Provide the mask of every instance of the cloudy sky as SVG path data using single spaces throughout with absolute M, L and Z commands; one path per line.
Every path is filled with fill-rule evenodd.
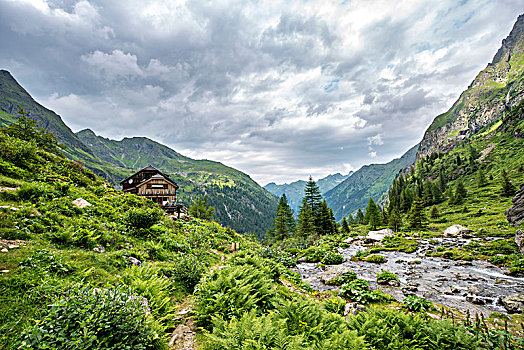
M 523 8 L 521 0 L 409 0 L 403 1 L 377 0 L 195 1 L 155 0 L 0 0 L 0 68 L 8 70 L 43 105 L 57 112 L 75 132 L 88 127 L 99 135 L 115 139 L 127 136 L 147 136 L 193 158 L 217 160 L 250 174 L 261 186 L 271 181 L 279 183 L 353 170 L 370 163 L 386 162 L 401 155 L 419 141 L 435 116 L 447 110 L 478 73 L 492 58 Z

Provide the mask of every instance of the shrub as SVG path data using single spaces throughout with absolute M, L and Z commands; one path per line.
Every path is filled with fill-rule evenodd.
M 38 184 L 23 184 L 16 192 L 18 199 L 28 201 L 35 203 L 42 197 L 47 196 L 48 190 L 44 185 Z
M 127 291 L 121 289 L 111 290 L 94 289 L 77 285 L 68 290 L 64 296 L 49 306 L 49 312 L 44 318 L 22 333 L 22 349 L 146 349 L 161 345 L 158 333 L 155 329 L 151 318 L 147 316 L 148 310 L 147 300 L 133 296 Z
M 322 264 L 330 265 L 337 264 L 341 264 L 344 260 L 343 256 L 335 252 L 329 252 L 325 254 L 321 261 Z
M 216 271 L 204 281 L 202 285 L 197 286 L 196 291 L 197 299 L 194 307 L 196 324 L 209 330 L 213 328 L 213 318 L 219 317 L 227 321 L 233 318 L 239 318 L 246 312 L 252 310 L 256 310 L 257 314 L 262 314 L 266 311 L 274 308 L 276 294 L 273 288 L 273 283 L 267 276 L 265 272 L 249 265 L 242 266 L 233 266 Z
M 175 268 L 173 277 L 178 281 L 182 283 L 188 293 L 193 293 L 195 287 L 198 283 L 202 277 L 205 270 L 205 265 L 202 260 L 198 258 L 191 254 L 182 254 L 184 255 L 179 255 L 174 259 L 175 263 Z
M 277 312 L 257 317 L 257 313 L 253 310 L 236 319 L 227 322 L 219 318 L 215 318 L 215 326 L 212 334 L 206 335 L 204 349 L 208 350 L 259 349 L 284 349 L 291 350 L 306 349 L 310 350 L 317 349 L 330 349 L 367 350 L 368 348 L 362 338 L 357 336 L 357 332 L 348 329 L 347 325 L 342 317 L 319 308 L 314 302 L 297 300 L 284 303 L 283 307 Z
M 162 211 L 158 208 L 148 208 L 140 209 L 136 208 L 128 211 L 126 218 L 128 225 L 136 229 L 148 229 L 160 221 L 163 215 Z
M 386 281 L 395 280 L 400 282 L 398 277 L 397 275 L 386 270 L 382 270 L 382 272 L 381 272 L 376 275 L 377 282 L 382 281 Z
M 468 334 L 463 327 L 455 325 L 448 321 L 425 321 L 421 318 L 391 309 L 376 309 L 368 310 L 350 318 L 348 322 L 349 328 L 357 331 L 359 336 L 363 336 L 372 349 L 381 350 L 400 349 L 404 350 L 413 349 L 449 349 L 472 350 L 477 348 L 477 342 L 474 336 Z
M 326 282 L 327 285 L 337 285 L 339 286 L 350 282 L 356 279 L 357 279 L 357 274 L 353 271 L 346 271 L 342 276 L 338 277 L 335 278 Z
M 373 263 L 378 263 L 376 264 L 384 263 L 387 261 L 385 257 L 381 255 L 369 255 L 365 260 L 365 261 Z
M 415 295 L 410 295 L 403 299 L 403 302 L 408 310 L 415 312 L 421 312 L 431 310 L 433 307 L 431 302 L 423 298 L 419 297 Z
M 324 309 L 330 312 L 344 316 L 346 301 L 339 297 L 335 297 L 333 298 L 328 298 L 324 299 L 322 305 Z

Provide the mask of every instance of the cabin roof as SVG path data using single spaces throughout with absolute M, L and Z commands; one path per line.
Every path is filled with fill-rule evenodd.
M 144 168 L 124 179 L 119 183 L 123 185 L 123 183 L 132 178 L 138 174 L 144 171 L 155 171 L 158 173 L 154 175 L 152 176 L 158 178 L 162 177 L 163 178 L 174 185 L 178 188 L 178 185 L 168 177 L 170 176 L 163 173 L 159 170 L 149 164 L 148 166 Z M 143 183 L 147 181 L 145 181 L 140 182 Z M 138 185 L 137 183 L 135 187 Z
M 151 181 L 155 179 L 161 179 L 165 180 L 175 186 L 176 190 L 177 189 L 179 188 L 177 184 L 173 181 L 170 179 L 165 177 L 160 174 L 155 174 L 150 178 L 143 181 L 136 185 L 135 187 L 140 187 Z

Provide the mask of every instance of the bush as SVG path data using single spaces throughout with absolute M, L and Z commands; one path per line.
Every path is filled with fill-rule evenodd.
M 128 211 L 126 218 L 128 225 L 136 229 L 148 229 L 160 221 L 164 213 L 158 208 L 148 208 L 140 209 L 136 208 Z
M 369 255 L 365 260 L 365 261 L 373 263 L 375 263 L 379 264 L 384 263 L 387 261 L 385 257 L 381 255 Z
M 433 307 L 431 302 L 423 298 L 419 297 L 415 295 L 410 295 L 403 299 L 403 302 L 408 310 L 415 312 L 421 312 L 431 310 Z
M 234 318 L 239 318 L 246 312 L 254 310 L 260 315 L 269 310 L 274 308 L 276 294 L 273 287 L 273 282 L 267 276 L 265 272 L 249 265 L 242 266 L 233 266 L 216 271 L 204 281 L 202 285 L 197 286 L 196 291 L 197 299 L 194 307 L 196 324 L 208 330 L 213 329 L 213 319 L 218 317 L 228 321 Z
M 328 298 L 324 299 L 322 305 L 324 309 L 330 312 L 344 316 L 344 314 L 346 302 L 345 300 L 339 297 L 335 297 L 333 298 Z
M 204 346 L 204 350 L 263 349 L 279 349 L 294 350 L 305 349 L 309 350 L 318 349 L 328 349 L 367 350 L 368 348 L 362 338 L 357 336 L 357 331 L 349 330 L 346 323 L 342 317 L 319 308 L 314 302 L 297 300 L 284 303 L 280 310 L 267 315 L 258 316 L 254 310 L 228 322 L 218 318 L 215 319 L 215 326 L 212 334 L 206 335 L 206 340 Z
M 325 254 L 321 261 L 322 264 L 328 265 L 341 264 L 344 260 L 343 256 L 335 252 L 329 252 Z
M 18 199 L 28 201 L 35 203 L 42 197 L 46 196 L 48 192 L 48 188 L 46 186 L 39 184 L 23 184 L 16 192 Z
M 353 271 L 346 271 L 342 276 L 338 277 L 335 278 L 326 282 L 327 285 L 335 285 L 339 286 L 350 282 L 356 279 L 357 279 L 357 274 Z
M 468 334 L 463 327 L 455 325 L 448 321 L 425 321 L 418 317 L 394 310 L 388 309 L 371 309 L 350 318 L 348 322 L 349 328 L 357 331 L 359 336 L 363 336 L 371 348 L 378 350 L 388 350 L 396 349 L 400 350 L 419 349 L 431 349 L 438 350 L 443 349 L 472 350 L 477 348 L 477 342 L 474 336 Z
M 376 276 L 377 282 L 382 281 L 386 281 L 395 280 L 400 282 L 398 277 L 397 275 L 386 270 L 381 271 L 383 272 L 377 274 Z
M 77 285 L 68 290 L 65 295 L 50 306 L 48 314 L 33 326 L 22 333 L 22 349 L 150 349 L 153 345 L 160 346 L 161 342 L 159 336 L 153 325 L 151 318 L 147 316 L 149 309 L 146 299 L 133 296 L 123 289 L 109 290 L 93 289 Z
M 193 293 L 195 287 L 199 282 L 202 277 L 205 270 L 205 264 L 198 258 L 191 254 L 182 254 L 184 255 L 179 255 L 174 259 L 175 263 L 175 269 L 173 277 L 178 281 L 182 283 L 188 293 Z

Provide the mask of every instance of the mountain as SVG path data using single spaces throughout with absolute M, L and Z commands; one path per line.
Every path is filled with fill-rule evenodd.
M 418 144 L 406 152 L 401 158 L 395 159 L 385 164 L 373 164 L 364 166 L 357 171 L 348 178 L 325 194 L 326 202 L 333 210 L 336 219 L 340 220 L 345 216 L 359 209 L 365 209 L 370 197 L 377 203 L 384 197 L 389 187 L 400 171 L 415 162 L 418 146 Z
M 217 162 L 206 160 L 196 160 L 186 157 L 166 146 L 144 137 L 125 138 L 119 142 L 98 136 L 88 128 L 75 134 L 71 130 L 56 113 L 37 103 L 30 95 L 13 77 L 8 71 L 0 70 L 0 124 L 5 125 L 14 121 L 14 117 L 18 114 L 18 105 L 27 111 L 30 118 L 36 120 L 43 127 L 56 135 L 59 141 L 66 146 L 64 154 L 72 160 L 78 161 L 98 175 L 103 177 L 114 185 L 118 185 L 120 181 L 140 169 L 150 164 L 167 173 L 179 184 L 178 200 L 188 207 L 195 198 L 207 195 L 209 204 L 215 207 L 215 220 L 242 233 L 252 232 L 260 236 L 271 226 L 277 202 L 277 198 L 260 186 L 246 174 Z
M 452 149 L 463 140 L 474 134 L 484 131 L 498 121 L 503 116 L 508 113 L 511 108 L 519 103 L 524 97 L 524 15 L 520 15 L 508 37 L 502 41 L 502 45 L 494 57 L 491 63 L 477 75 L 466 91 L 462 93 L 458 99 L 448 111 L 436 117 L 431 125 L 427 130 L 420 144 L 419 156 L 426 156 L 434 152 L 445 152 Z
M 304 192 L 306 181 L 302 180 L 300 180 L 287 184 L 278 185 L 273 182 L 267 184 L 263 187 L 276 196 L 281 197 L 285 193 L 291 208 L 298 214 Z M 351 170 L 346 176 L 339 173 L 335 174 L 331 174 L 317 181 L 320 190 L 323 195 L 353 174 Z

